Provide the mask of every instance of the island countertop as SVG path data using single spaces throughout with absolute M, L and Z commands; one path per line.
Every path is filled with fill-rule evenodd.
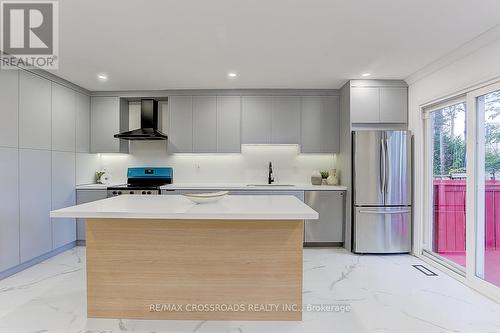
M 229 195 L 214 203 L 196 204 L 181 195 L 157 196 L 123 195 L 56 210 L 50 212 L 50 218 L 88 218 L 151 219 L 171 219 L 226 220 L 291 220 L 318 219 L 318 213 L 294 196 L 282 195 Z

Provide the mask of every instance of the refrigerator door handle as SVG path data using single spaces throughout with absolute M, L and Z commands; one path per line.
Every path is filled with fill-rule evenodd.
M 379 169 L 380 175 L 380 189 L 382 193 L 385 193 L 386 175 L 386 154 L 384 140 L 385 139 L 381 139 L 380 142 L 380 171 Z
M 386 166 L 385 173 L 385 185 L 384 183 L 385 189 L 385 193 L 389 193 L 389 187 L 388 189 L 390 177 L 390 171 L 391 173 L 390 166 L 389 156 L 388 147 L 389 147 L 388 143 L 388 139 L 386 138 L 384 141 L 385 147 L 384 152 L 385 150 L 385 168 Z
M 360 210 L 359 213 L 366 214 L 403 214 L 410 213 L 410 210 L 406 210 L 390 211 L 382 211 L 364 210 Z

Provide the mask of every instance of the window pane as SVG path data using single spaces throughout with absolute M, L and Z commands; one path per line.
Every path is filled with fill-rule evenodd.
M 432 145 L 433 201 L 434 211 L 432 225 L 433 242 L 432 247 L 433 252 L 457 264 L 465 267 L 466 262 L 465 249 L 465 230 L 466 166 L 466 108 L 465 103 L 459 103 L 438 110 L 432 113 Z
M 485 280 L 494 284 L 500 287 L 500 165 L 500 91 L 496 91 L 477 98 L 478 130 L 478 177 L 479 175 L 477 196 L 478 208 L 485 215 L 479 214 L 476 229 L 477 250 L 476 253 L 476 271 L 477 275 Z

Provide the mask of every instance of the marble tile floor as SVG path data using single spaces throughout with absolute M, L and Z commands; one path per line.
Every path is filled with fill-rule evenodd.
M 344 306 L 344 311 L 332 312 L 304 312 L 302 322 L 247 322 L 199 321 L 158 321 L 107 319 L 87 319 L 85 313 L 85 247 L 76 247 L 6 279 L 0 281 L 0 333 L 84 333 L 141 332 L 247 333 L 350 332 L 469 332 L 473 333 L 488 332 L 500 332 L 500 305 L 490 300 L 437 270 L 438 276 L 428 277 L 413 268 L 411 264 L 424 264 L 418 259 L 408 255 L 374 256 L 358 256 L 341 249 L 304 249 L 304 304 L 335 304 Z

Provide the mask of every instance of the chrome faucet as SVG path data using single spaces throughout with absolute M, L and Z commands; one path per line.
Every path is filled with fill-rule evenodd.
M 272 164 L 273 163 L 269 162 L 268 180 L 268 184 L 272 184 L 274 181 L 274 177 L 273 173 Z

